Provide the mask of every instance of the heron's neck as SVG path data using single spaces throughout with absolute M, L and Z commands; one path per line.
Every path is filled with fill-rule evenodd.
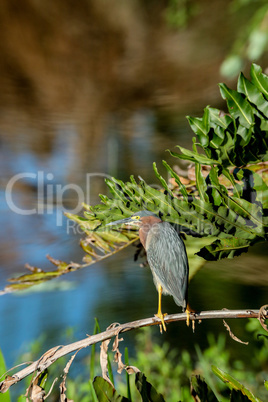
M 158 218 L 153 216 L 149 216 L 147 217 L 143 217 L 142 220 L 142 225 L 139 230 L 139 234 L 140 240 L 142 244 L 146 251 L 146 242 L 149 231 L 151 230 L 154 225 L 162 222 L 161 219 Z

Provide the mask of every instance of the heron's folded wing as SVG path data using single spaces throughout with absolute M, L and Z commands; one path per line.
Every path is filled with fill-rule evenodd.
M 181 306 L 186 307 L 185 302 L 188 280 L 188 260 L 184 244 L 177 232 L 169 223 L 165 222 L 153 226 L 149 232 L 146 243 L 146 247 L 148 262 L 152 270 L 155 281 L 161 285 L 163 289 L 163 291 L 173 296 L 176 303 Z

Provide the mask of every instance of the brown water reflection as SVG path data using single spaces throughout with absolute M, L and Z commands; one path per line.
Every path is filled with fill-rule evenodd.
M 0 99 L 1 112 L 0 119 L 0 137 L 14 152 L 19 153 L 25 148 L 39 157 L 53 153 L 57 137 L 61 136 L 61 144 L 70 142 L 72 158 L 65 167 L 68 179 L 77 181 L 83 171 L 103 171 L 114 174 L 123 169 L 134 173 L 140 169 L 140 161 L 135 163 L 138 151 L 133 144 L 133 138 L 144 137 L 143 122 L 137 124 L 138 115 L 143 113 L 151 115 L 155 122 L 149 141 L 152 147 L 151 154 L 182 141 L 179 126 L 169 142 L 172 125 L 170 117 L 198 113 L 208 104 L 221 105 L 217 83 L 222 80 L 219 74 L 219 67 L 231 46 L 238 25 L 245 26 L 250 10 L 232 15 L 226 1 L 202 1 L 197 14 L 189 20 L 187 29 L 175 30 L 168 27 L 164 16 L 166 1 L 137 2 L 82 0 L 77 7 L 72 1 L 52 1 L 36 2 L 32 0 L 24 1 L 22 5 L 13 0 L 3 0 L 0 9 L 1 42 L 0 81 L 1 88 Z M 71 157 L 64 148 L 65 158 Z M 186 135 L 191 136 L 189 128 Z
M 1 113 L 0 125 L 2 137 L 17 151 L 21 148 L 17 141 L 22 141 L 31 152 L 39 155 L 51 153 L 60 128 L 72 126 L 76 135 L 72 145 L 78 167 L 70 166 L 70 175 L 92 168 L 98 169 L 106 167 L 99 162 L 105 159 L 106 145 L 111 135 L 109 131 L 111 117 L 116 113 L 120 122 L 120 135 L 126 139 L 137 135 L 130 122 L 136 110 L 148 108 L 158 117 L 171 110 L 179 115 L 201 110 L 207 103 L 219 103 L 219 95 L 216 84 L 220 81 L 219 67 L 231 43 L 236 22 L 226 17 L 228 13 L 226 2 L 220 1 L 215 4 L 204 0 L 200 13 L 190 21 L 189 28 L 180 32 L 169 29 L 163 17 L 165 2 L 118 2 L 110 1 L 105 5 L 99 1 L 79 1 L 79 7 L 70 1 L 52 1 L 36 2 L 28 0 L 21 5 L 14 0 L 1 1 L 0 13 L 1 39 L 0 49 L 1 53 L 0 74 L 1 93 L 0 97 Z M 211 18 L 204 18 L 209 11 Z

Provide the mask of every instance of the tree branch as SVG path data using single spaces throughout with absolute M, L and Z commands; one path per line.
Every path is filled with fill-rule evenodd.
M 97 343 L 102 342 L 119 334 L 139 328 L 149 326 L 160 325 L 161 321 L 155 317 L 139 320 L 123 324 L 114 324 L 105 331 L 101 333 L 94 335 L 73 343 L 63 346 L 62 345 L 54 347 L 41 356 L 39 360 L 32 363 L 25 368 L 19 371 L 11 376 L 7 376 L 0 384 L 0 392 L 3 393 L 7 391 L 10 386 L 20 381 L 29 375 L 33 373 L 39 374 L 60 358 L 79 349 L 84 348 Z M 268 306 L 264 306 L 259 310 L 254 309 L 250 310 L 219 310 L 207 311 L 196 313 L 191 313 L 190 318 L 192 320 L 197 321 L 205 319 L 219 319 L 242 318 L 262 318 L 263 320 L 268 319 Z M 183 313 L 181 314 L 174 314 L 165 316 L 165 323 L 168 323 L 178 321 L 183 321 L 187 319 L 187 313 Z

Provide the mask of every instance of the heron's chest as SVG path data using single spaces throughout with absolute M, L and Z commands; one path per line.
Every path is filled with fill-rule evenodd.
M 153 245 L 153 244 L 159 237 L 159 225 L 158 223 L 150 226 L 145 226 L 140 228 L 139 233 L 140 240 L 142 244 L 146 251 L 147 251 L 149 247 Z

